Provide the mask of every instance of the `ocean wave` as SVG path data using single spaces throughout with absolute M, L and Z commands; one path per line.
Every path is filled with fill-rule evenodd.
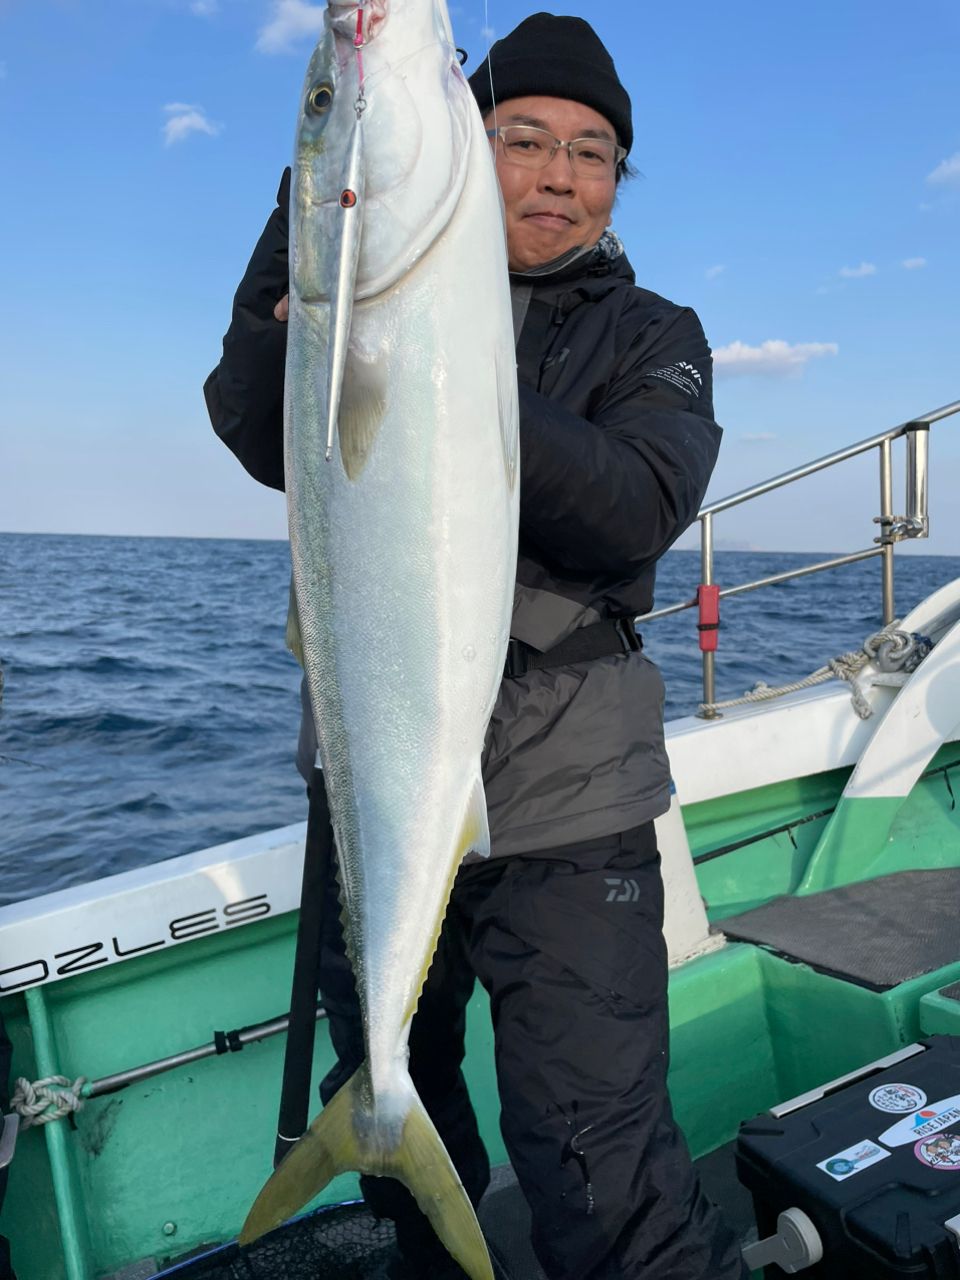
M 233 540 L 85 538 L 56 535 L 0 535 L 0 565 L 17 566 L 4 574 L 4 607 L 17 627 L 0 635 L 0 663 L 8 675 L 0 716 L 0 784 L 5 796 L 0 848 L 4 869 L 0 901 L 11 901 L 305 818 L 304 787 L 293 766 L 299 718 L 299 669 L 283 644 L 290 567 L 287 544 Z M 869 562 L 723 601 L 717 668 L 718 696 L 739 696 L 759 678 L 775 683 L 804 677 L 834 655 L 857 647 L 880 623 L 879 567 Z M 664 672 L 669 717 L 693 713 L 703 695 L 694 609 L 641 625 L 646 652 Z M 725 587 L 807 564 L 826 557 L 723 552 L 716 556 L 716 580 Z M 960 574 L 960 559 L 910 556 L 908 572 L 897 573 L 897 607 L 901 615 L 942 582 Z M 658 567 L 657 606 L 692 598 L 699 576 L 698 552 L 670 552 Z

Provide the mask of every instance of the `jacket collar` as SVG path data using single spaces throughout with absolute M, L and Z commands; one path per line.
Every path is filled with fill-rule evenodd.
M 580 285 L 588 285 L 591 280 L 605 281 L 604 293 L 614 281 L 635 282 L 635 276 L 624 251 L 623 245 L 616 233 L 608 229 L 594 246 L 575 248 L 553 260 L 524 272 L 511 272 L 511 285 L 532 287 L 539 293 L 541 285 L 569 284 L 575 281 Z

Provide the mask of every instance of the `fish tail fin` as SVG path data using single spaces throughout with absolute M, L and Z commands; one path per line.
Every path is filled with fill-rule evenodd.
M 384 1123 L 378 1116 L 365 1064 L 350 1078 L 318 1116 L 268 1180 L 248 1214 L 239 1238 L 243 1246 L 284 1222 L 323 1189 L 336 1174 L 351 1171 L 396 1178 L 408 1188 L 448 1251 L 472 1280 L 494 1280 L 488 1252 L 472 1205 L 441 1140 L 406 1073 L 402 1089 L 392 1095 L 401 1105 L 390 1108 L 397 1116 Z

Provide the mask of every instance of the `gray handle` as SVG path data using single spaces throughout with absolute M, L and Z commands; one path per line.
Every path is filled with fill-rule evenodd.
M 818 1231 L 811 1219 L 799 1208 L 790 1208 L 779 1214 L 777 1225 L 777 1234 L 749 1245 L 743 1251 L 744 1262 L 752 1271 L 770 1265 L 775 1265 L 788 1274 L 793 1274 L 819 1262 L 823 1256 L 822 1242 Z

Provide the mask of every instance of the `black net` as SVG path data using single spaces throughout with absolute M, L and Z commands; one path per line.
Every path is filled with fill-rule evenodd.
M 274 1280 L 380 1280 L 387 1275 L 388 1260 L 394 1252 L 395 1233 L 392 1223 L 376 1220 L 361 1203 L 323 1208 L 289 1223 L 242 1250 L 235 1243 L 180 1262 L 159 1274 L 172 1280 Z

